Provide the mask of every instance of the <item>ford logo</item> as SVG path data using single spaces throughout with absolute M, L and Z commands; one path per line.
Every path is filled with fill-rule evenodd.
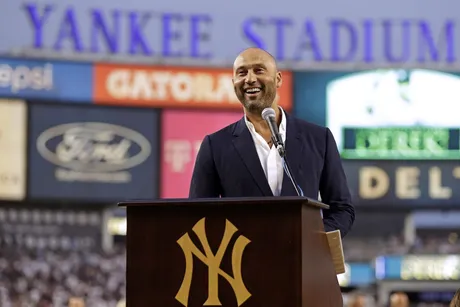
M 148 140 L 141 134 L 133 130 L 120 126 L 109 124 L 94 122 L 75 123 L 65 124 L 53 127 L 41 133 L 37 140 L 37 150 L 43 158 L 56 165 L 79 172 L 111 172 L 129 169 L 141 164 L 150 156 L 151 150 L 151 146 Z

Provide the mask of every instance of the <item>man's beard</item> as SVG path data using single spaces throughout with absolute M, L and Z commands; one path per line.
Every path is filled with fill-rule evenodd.
M 267 86 L 262 85 L 260 95 L 261 97 L 255 100 L 246 98 L 245 92 L 243 88 L 238 89 L 234 87 L 236 95 L 238 99 L 247 111 L 253 114 L 260 114 L 266 108 L 271 106 L 274 101 L 276 97 L 276 91 L 273 87 Z
M 276 94 L 274 91 L 266 92 L 264 90 L 262 98 L 255 100 L 246 99 L 244 96 L 243 101 L 244 99 L 243 105 L 248 112 L 255 114 L 259 114 L 266 108 L 270 107 L 273 103 L 276 96 Z M 267 90 L 267 88 L 264 89 Z

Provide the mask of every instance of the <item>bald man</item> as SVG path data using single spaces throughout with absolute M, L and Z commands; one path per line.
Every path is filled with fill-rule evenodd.
M 402 292 L 395 292 L 397 293 L 393 293 L 390 297 L 390 307 L 409 307 L 410 303 L 409 302 L 408 296 L 404 293 Z
M 366 307 L 366 303 L 367 301 L 366 297 L 362 294 L 355 294 L 350 301 L 348 305 L 348 307 Z
M 350 194 L 335 140 L 330 130 L 301 120 L 287 114 L 278 104 L 280 98 L 277 91 L 283 84 L 282 73 L 278 71 L 275 59 L 267 52 L 258 48 L 248 48 L 238 55 L 233 66 L 233 83 L 235 92 L 244 109 L 244 115 L 241 120 L 205 137 L 198 152 L 190 187 L 189 198 L 243 197 L 298 196 L 283 168 L 283 160 L 272 143 L 270 129 L 260 113 L 266 108 L 274 108 L 277 124 L 286 149 L 286 156 L 294 177 L 306 197 L 317 199 L 320 191 L 323 203 L 330 205 L 330 209 L 323 212 L 325 231 L 340 230 L 342 237 L 348 233 L 354 221 L 355 216 Z
M 460 307 L 460 287 L 456 292 L 450 303 L 449 307 Z

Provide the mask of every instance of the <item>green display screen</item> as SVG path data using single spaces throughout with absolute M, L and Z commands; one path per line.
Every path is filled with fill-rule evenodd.
M 374 127 L 372 128 L 343 128 L 342 132 L 343 148 L 341 152 L 341 156 L 346 159 L 388 159 L 409 160 L 420 159 L 427 160 L 450 159 L 455 160 L 460 159 L 460 128 L 441 128 L 419 127 L 396 127 L 386 128 Z
M 460 97 L 458 86 L 460 82 L 460 74 L 422 69 L 380 69 L 331 75 L 326 80 L 326 126 L 331 130 L 343 158 L 351 160 L 399 160 L 403 161 L 416 160 L 460 160 Z M 322 96 L 315 97 L 321 101 Z

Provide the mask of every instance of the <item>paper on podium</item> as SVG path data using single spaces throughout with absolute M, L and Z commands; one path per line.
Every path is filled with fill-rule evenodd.
M 343 249 L 340 230 L 336 230 L 334 231 L 326 232 L 327 239 L 333 262 L 335 270 L 337 275 L 345 273 L 345 262 Z

